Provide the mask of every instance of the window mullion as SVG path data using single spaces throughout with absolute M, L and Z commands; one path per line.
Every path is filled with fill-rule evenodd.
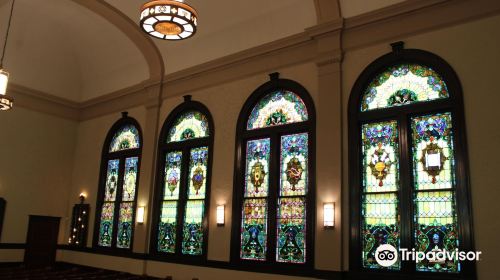
M 277 204 L 279 189 L 279 164 L 280 154 L 279 135 L 273 135 L 270 137 L 271 141 L 270 168 L 269 169 L 269 188 L 267 201 L 268 205 L 268 213 L 267 217 L 268 221 L 268 230 L 267 241 L 268 243 L 267 260 L 270 263 L 276 263 L 276 244 L 277 238 L 276 234 L 277 230 L 276 228 L 277 224 Z
M 400 137 L 399 141 L 400 153 L 400 177 L 399 202 L 400 204 L 399 215 L 401 230 L 401 244 L 400 248 L 403 248 L 411 250 L 414 246 L 413 229 L 413 215 L 414 217 L 413 202 L 412 173 L 411 154 L 410 150 L 411 148 L 410 137 L 411 130 L 409 126 L 408 117 L 404 114 L 399 115 L 399 133 Z M 412 262 L 402 262 L 402 272 L 411 273 L 415 271 L 415 264 Z
M 187 204 L 187 189 L 189 172 L 190 150 L 189 148 L 183 148 L 182 151 L 182 156 L 180 188 L 179 193 L 177 217 L 176 238 L 176 255 L 182 255 L 183 228 L 184 224 L 185 209 Z

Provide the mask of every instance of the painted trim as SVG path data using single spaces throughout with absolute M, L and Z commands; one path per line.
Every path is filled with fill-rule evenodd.
M 3 249 L 26 249 L 26 243 L 0 243 L 0 250 Z

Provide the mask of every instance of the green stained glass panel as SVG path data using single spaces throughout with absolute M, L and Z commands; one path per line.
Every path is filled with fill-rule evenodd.
M 363 175 L 364 192 L 382 192 L 395 191 L 399 189 L 399 159 L 398 136 L 398 126 L 396 121 L 383 122 L 366 124 L 362 125 L 362 153 Z
M 361 111 L 365 111 L 405 105 L 415 103 L 447 98 L 449 97 L 447 86 L 440 75 L 432 69 L 425 66 L 414 64 L 403 64 L 391 67 L 380 74 L 372 81 L 366 89 L 362 99 Z
M 455 170 L 453 146 L 452 119 L 450 112 L 412 118 L 412 135 L 413 145 L 412 149 L 415 196 L 415 213 L 416 217 L 415 232 L 416 250 L 425 253 L 445 250 L 453 253 L 459 246 L 459 233 L 456 214 L 455 185 Z M 457 260 L 426 259 L 416 264 L 418 271 L 458 273 L 461 269 L 460 264 Z
M 182 114 L 175 122 L 168 132 L 167 143 L 184 141 L 199 138 L 209 137 L 209 126 L 207 118 L 205 115 L 198 111 L 189 111 Z
M 116 246 L 119 248 L 124 248 L 128 249 L 130 246 L 132 235 L 132 224 L 134 211 L 134 207 L 133 202 L 126 202 L 120 204 L 119 218 L 118 223 L 118 227 L 117 242 Z
M 247 142 L 246 157 L 245 190 L 245 197 L 267 197 L 269 185 L 269 171 L 270 149 L 270 141 L 269 137 L 264 139 L 254 140 Z
M 262 98 L 252 110 L 247 123 L 247 130 L 251 130 L 256 129 L 306 121 L 308 120 L 308 114 L 307 109 L 302 99 L 295 93 L 288 91 L 276 91 L 276 92 L 269 94 Z
M 302 133 L 300 134 L 287 135 L 281 137 L 280 178 L 280 196 L 287 196 L 306 195 L 308 186 L 308 133 Z
M 304 197 L 295 197 L 293 198 L 280 198 L 278 202 L 277 236 L 276 261 L 288 263 L 306 263 L 306 203 Z
M 132 157 L 126 159 L 125 164 L 125 171 L 123 184 L 122 201 L 134 201 L 135 199 L 137 179 L 138 169 L 138 157 Z
M 109 152 L 115 152 L 132 149 L 140 148 L 140 141 L 139 132 L 134 125 L 127 125 L 123 127 L 113 136 L 109 150 Z
M 191 155 L 189 168 L 188 189 L 188 199 L 201 199 L 205 198 L 206 190 L 207 175 L 208 159 L 208 147 L 202 147 L 200 148 L 195 148 L 191 150 Z
M 240 258 L 248 260 L 264 261 L 266 260 L 267 244 L 267 200 L 263 198 L 261 199 L 246 199 L 244 202 L 243 207 L 241 231 L 241 243 Z
M 104 203 L 102 207 L 101 215 L 100 219 L 99 236 L 98 245 L 105 247 L 111 247 L 112 243 L 113 226 L 114 214 L 114 203 Z
M 162 205 L 162 210 L 160 220 L 158 238 L 158 251 L 161 252 L 171 253 L 175 253 L 176 240 L 177 218 L 177 201 L 165 201 Z
M 191 255 L 202 255 L 203 251 L 203 226 L 204 204 L 204 200 L 189 200 L 186 205 L 185 217 L 184 222 L 183 229 L 182 254 Z
M 181 177 L 182 153 L 181 151 L 173 151 L 175 152 L 170 152 L 166 155 L 164 184 L 163 200 L 176 200 L 179 198 L 179 194 Z
M 452 122 L 450 113 L 438 114 L 418 117 L 413 119 L 412 124 L 413 141 L 414 145 L 413 150 L 413 156 L 415 187 L 417 190 L 442 189 L 454 188 L 454 175 L 455 164 L 453 152 Z
M 104 202 L 105 201 L 115 201 L 116 199 L 117 187 L 118 186 L 119 166 L 120 161 L 117 159 L 115 160 L 109 160 L 108 163 L 106 179 L 105 194 Z
M 389 244 L 398 249 L 400 245 L 400 230 L 398 201 L 396 193 L 375 193 L 373 194 L 366 194 L 363 196 L 362 213 L 363 218 L 362 225 L 362 243 L 363 255 L 362 257 L 363 267 L 373 269 L 380 269 L 384 268 L 377 263 L 375 259 L 375 251 L 380 245 Z M 392 266 L 385 269 L 391 270 L 400 270 L 400 262 L 398 261 Z

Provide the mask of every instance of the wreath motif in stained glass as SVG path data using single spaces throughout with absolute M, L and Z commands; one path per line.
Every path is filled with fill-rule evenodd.
M 252 184 L 253 184 L 255 189 L 255 193 L 258 193 L 260 188 L 263 183 L 265 179 L 266 174 L 264 166 L 260 161 L 258 157 L 257 158 L 257 162 L 251 167 L 250 180 Z
M 417 102 L 422 102 L 440 99 L 449 98 L 449 93 L 447 87 L 441 76 L 431 68 L 425 66 L 414 64 L 403 64 L 391 67 L 377 76 L 369 85 L 366 89 L 362 98 L 361 111 L 366 111 L 410 104 Z
M 113 136 L 110 147 L 109 152 L 115 152 L 124 150 L 135 149 L 140 147 L 139 133 L 137 129 L 134 125 L 125 125 Z
M 437 115 L 423 119 L 415 124 L 415 128 L 419 138 L 414 140 L 423 141 L 421 140 L 430 141 L 422 151 L 422 155 L 420 161 L 423 165 L 424 171 L 432 177 L 432 184 L 436 184 L 436 176 L 439 176 L 444 167 L 444 163 L 448 160 L 439 144 L 434 142 L 449 135 L 450 131 L 448 124 L 451 121 L 447 119 L 447 115 Z
M 252 110 L 247 123 L 247 129 L 250 130 L 287 124 L 308 121 L 308 114 L 307 109 L 302 99 L 295 93 L 288 91 L 276 91 L 276 92 L 269 94 L 262 98 Z
M 197 138 L 203 138 L 209 136 L 208 121 L 207 117 L 199 111 L 189 111 L 184 113 L 179 117 L 176 120 L 173 125 L 168 132 L 167 143 L 185 141 Z

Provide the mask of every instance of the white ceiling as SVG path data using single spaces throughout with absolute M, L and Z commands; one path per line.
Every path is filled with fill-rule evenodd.
M 129 86 L 135 85 L 149 78 L 149 67 L 138 47 L 125 34 L 106 19 L 71 0 L 16 0 L 15 8 L 4 66 L 11 74 L 11 82 L 77 102 L 89 100 Z M 191 39 L 175 42 L 152 39 L 162 55 L 166 74 L 172 73 L 301 32 L 317 23 L 314 0 L 255 0 L 251 1 L 237 0 L 188 0 L 189 4 L 197 9 L 199 16 L 199 26 L 197 34 Z M 342 9 L 346 17 L 352 16 L 398 2 L 403 0 L 340 0 Z M 146 0 L 104 0 L 137 23 L 140 7 Z M 3 43 L 11 0 L 0 0 L 0 42 Z

